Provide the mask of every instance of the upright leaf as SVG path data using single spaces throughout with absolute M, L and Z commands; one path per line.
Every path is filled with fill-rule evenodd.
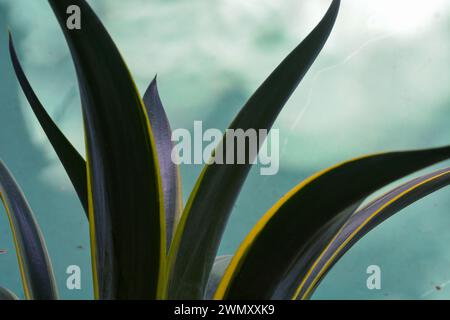
M 360 203 L 369 195 L 387 184 L 425 167 L 446 159 L 450 158 L 450 147 L 415 151 L 397 152 L 368 156 L 346 162 L 320 172 L 300 184 L 289 192 L 266 213 L 242 243 L 232 260 L 215 294 L 215 299 L 290 299 L 295 296 L 299 285 L 317 259 L 334 236 L 341 228 Z
M 157 149 L 158 155 L 159 166 L 161 174 L 164 197 L 164 202 L 166 221 L 166 235 L 167 247 L 169 248 L 172 239 L 173 231 L 180 217 L 182 208 L 181 189 L 181 180 L 178 167 L 172 160 L 172 154 L 173 144 L 171 138 L 172 133 L 168 119 L 159 96 L 156 77 L 151 83 L 143 97 L 143 101 L 146 107 Z
M 143 98 L 151 124 L 159 156 L 158 156 L 163 186 L 166 217 L 167 233 L 167 244 L 169 245 L 172 238 L 173 227 L 179 219 L 182 204 L 181 197 L 181 193 L 180 178 L 177 166 L 171 160 L 171 154 L 172 146 L 170 125 L 160 99 L 157 88 L 156 77 L 151 83 L 146 92 Z M 32 88 L 24 72 L 17 55 L 14 45 L 11 33 L 9 35 L 9 46 L 12 63 L 19 82 L 32 109 L 53 147 L 68 174 L 88 217 L 87 181 L 86 178 L 86 162 L 61 131 L 48 114 Z
M 39 227 L 29 206 L 22 192 L 4 163 L 0 159 L 0 197 L 5 207 L 10 223 L 16 249 L 25 296 L 27 299 L 40 300 L 50 300 L 57 299 L 58 296 L 51 264 L 45 243 Z M 7 294 L 4 290 L 1 294 Z
M 86 136 L 89 208 L 95 296 L 101 299 L 146 299 L 163 298 L 165 289 L 165 259 L 166 253 L 163 197 L 156 148 L 146 111 L 130 74 L 122 58 L 113 41 L 100 21 L 86 2 L 82 0 L 48 0 L 66 37 L 76 69 L 80 89 Z M 81 29 L 69 30 L 66 26 L 66 10 L 71 5 L 77 5 L 81 11 Z
M 74 187 L 87 215 L 88 211 L 87 190 L 86 169 L 85 162 L 83 158 L 59 129 L 48 114 L 33 90 L 20 64 L 14 45 L 11 33 L 9 35 L 9 47 L 12 64 L 19 82 L 26 97 L 33 111 L 64 167 Z
M 209 274 L 212 267 L 223 232 L 231 210 L 250 169 L 252 161 L 248 161 L 246 165 L 237 164 L 233 165 L 210 164 L 205 167 L 200 176 L 189 199 L 176 232 L 169 257 L 170 270 L 169 297 L 176 299 L 199 299 L 203 297 Z M 280 111 L 294 90 L 307 72 L 327 40 L 337 16 L 340 1 L 335 0 L 322 20 L 316 27 L 297 48 L 293 50 L 258 89 L 245 105 L 232 123 L 229 129 L 241 129 L 245 131 L 249 129 L 270 129 Z M 227 144 L 223 143 L 220 147 Z
M 366 205 L 351 216 L 344 226 L 334 237 L 313 264 L 297 289 L 294 298 L 301 299 L 308 299 L 331 268 L 356 242 L 378 225 L 393 215 L 414 202 L 450 184 L 450 168 L 445 168 L 422 176 L 414 179 L 390 191 Z

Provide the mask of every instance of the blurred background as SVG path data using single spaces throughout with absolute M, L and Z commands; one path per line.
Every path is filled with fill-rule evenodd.
M 260 176 L 257 166 L 253 169 L 236 204 L 220 248 L 220 254 L 232 254 L 250 229 L 278 198 L 308 176 L 337 162 L 367 153 L 438 146 L 450 143 L 450 2 L 443 0 L 422 1 L 418 0 L 343 0 L 334 30 L 322 53 L 280 115 L 275 125 L 280 131 L 280 172 L 274 176 Z M 326 11 L 330 0 L 169 0 L 90 0 L 91 4 L 117 43 L 142 93 L 157 72 L 160 93 L 173 128 L 192 129 L 194 120 L 204 120 L 203 127 L 225 129 L 236 113 L 259 85 L 280 62 L 312 29 Z M 72 186 L 26 101 L 13 72 L 7 49 L 7 27 L 12 30 L 20 59 L 34 88 L 47 110 L 80 152 L 84 154 L 82 123 L 76 77 L 67 46 L 47 1 L 0 0 L 0 155 L 20 183 L 41 225 L 54 266 L 61 297 L 67 299 L 92 298 L 88 225 Z M 449 299 L 450 292 L 450 188 L 446 188 L 409 207 L 374 230 L 350 250 L 327 276 L 314 295 L 313 299 Z M 0 284 L 23 296 L 13 242 L 5 211 L 0 207 L 0 250 L 7 250 L 0 257 Z M 82 270 L 82 289 L 70 291 L 66 287 L 66 267 L 78 264 Z M 186 199 L 202 167 L 186 164 L 182 169 L 184 195 Z M 381 290 L 368 290 L 366 286 L 368 265 L 379 265 L 382 273 Z

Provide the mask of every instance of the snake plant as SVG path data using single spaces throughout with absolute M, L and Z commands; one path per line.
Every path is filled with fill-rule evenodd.
M 96 299 L 308 299 L 330 269 L 352 245 L 376 226 L 408 205 L 450 183 L 450 168 L 440 169 L 404 183 L 368 204 L 364 204 L 367 197 L 386 185 L 424 168 L 450 158 L 450 146 L 420 150 L 389 152 L 358 157 L 324 170 L 303 181 L 275 203 L 250 232 L 233 256 L 217 256 L 219 244 L 234 204 L 252 164 L 223 165 L 214 163 L 206 164 L 186 204 L 182 205 L 179 169 L 171 160 L 171 129 L 159 96 L 155 78 L 141 99 L 124 61 L 113 41 L 96 15 L 84 0 L 49 0 L 67 41 L 76 69 L 81 98 L 86 150 L 86 159 L 81 156 L 59 129 L 43 107 L 28 81 L 20 64 L 10 35 L 10 54 L 18 80 L 31 107 L 71 180 L 89 221 L 94 295 Z M 249 99 L 230 125 L 231 129 L 270 129 L 281 110 L 318 55 L 330 34 L 338 13 L 340 1 L 334 0 L 323 18 L 313 30 L 277 67 Z M 56 299 L 58 295 L 50 262 L 42 235 L 22 192 L 4 163 L 0 161 L 0 193 L 11 223 L 26 299 Z M 66 29 L 66 8 L 74 4 L 80 7 L 84 26 L 79 30 Z M 14 299 L 15 295 L 6 289 L 0 289 L 0 299 Z

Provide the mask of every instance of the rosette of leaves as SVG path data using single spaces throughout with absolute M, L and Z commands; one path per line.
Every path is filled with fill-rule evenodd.
M 381 153 L 356 158 L 323 170 L 297 185 L 277 202 L 252 229 L 233 256 L 216 256 L 223 232 L 235 201 L 250 169 L 251 164 L 221 165 L 213 162 L 205 166 L 186 204 L 182 205 L 179 169 L 171 160 L 172 143 L 170 126 L 159 96 L 155 78 L 142 99 L 124 61 L 109 34 L 88 4 L 82 0 L 49 0 L 67 41 L 77 73 L 85 132 L 86 158 L 81 156 L 48 115 L 24 74 L 10 36 L 10 53 L 15 72 L 32 109 L 68 174 L 89 219 L 94 296 L 99 299 L 308 299 L 330 269 L 351 246 L 373 228 L 411 203 L 449 184 L 450 169 L 441 169 L 406 182 L 366 205 L 362 205 L 366 198 L 381 188 L 406 176 L 450 157 L 450 147 Z M 270 129 L 281 110 L 318 55 L 330 34 L 338 13 L 340 1 L 334 0 L 323 18 L 313 30 L 276 68 L 249 99 L 230 125 L 230 129 Z M 26 299 L 57 299 L 51 266 L 39 228 L 23 195 L 5 165 L 0 163 L 0 192 L 11 222 Z M 83 21 L 81 30 L 66 29 L 66 8 L 71 5 L 79 6 Z M 15 298 L 14 294 L 5 289 L 0 289 L 0 298 Z M 217 148 L 227 147 L 224 139 Z

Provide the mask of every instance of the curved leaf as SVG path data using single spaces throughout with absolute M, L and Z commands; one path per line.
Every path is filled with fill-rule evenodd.
M 19 299 L 14 293 L 7 289 L 0 286 L 0 301 L 3 300 L 3 301 L 8 300 L 19 300 Z
M 165 289 L 165 272 L 166 242 L 163 196 L 155 144 L 145 108 L 131 76 L 120 54 L 106 30 L 88 4 L 81 0 L 48 0 L 66 37 L 76 69 L 80 89 L 86 136 L 89 208 L 95 297 L 102 299 L 148 299 L 163 298 Z M 69 30 L 66 26 L 66 8 L 71 5 L 76 5 L 81 9 L 82 25 L 81 30 Z
M 173 231 L 180 217 L 182 208 L 181 189 L 181 180 L 178 167 L 171 159 L 173 144 L 171 137 L 172 133 L 168 119 L 159 96 L 156 77 L 151 83 L 143 97 L 143 101 L 146 108 L 155 140 L 158 156 L 159 166 L 161 174 L 164 198 L 164 202 L 166 221 L 166 236 L 167 248 L 169 248 L 172 238 Z
M 321 254 L 319 258 L 315 261 L 298 288 L 294 298 L 301 299 L 308 299 L 312 294 L 326 274 L 339 259 L 360 239 L 371 230 L 388 218 L 414 202 L 441 188 L 450 184 L 450 168 L 445 168 L 412 180 L 392 190 L 358 210 L 355 214 L 351 216 L 344 226 L 336 235 Z
M 245 164 L 230 165 L 214 164 L 206 165 L 197 182 L 185 208 L 175 235 L 169 256 L 170 275 L 169 288 L 169 297 L 175 299 L 199 299 L 203 297 L 208 278 L 208 274 L 212 267 L 225 226 L 235 201 L 251 167 L 252 159 Z M 249 129 L 270 129 L 280 111 L 312 64 L 327 40 L 336 18 L 340 2 L 335 0 L 322 20 L 297 48 L 293 50 L 258 89 L 245 105 L 231 124 L 230 129 L 241 129 L 245 131 Z M 216 152 L 227 142 L 222 142 Z M 260 140 L 259 146 L 263 145 Z
M 306 180 L 293 189 L 271 208 L 257 224 L 240 246 L 222 280 L 215 295 L 215 299 L 291 299 L 297 290 L 298 286 L 322 251 L 354 211 L 367 196 L 386 185 L 409 174 L 450 157 L 450 147 L 415 151 L 395 152 L 368 156 L 348 161 L 320 172 Z
M 224 256 L 220 256 L 216 257 L 212 270 L 210 274 L 208 282 L 205 293 L 205 299 L 210 300 L 212 299 L 217 288 L 233 256 L 231 255 L 226 255 Z
M 39 227 L 29 206 L 22 192 L 4 163 L 0 159 L 0 197 L 5 207 L 9 219 L 16 249 L 25 296 L 27 299 L 40 300 L 50 300 L 57 299 L 58 296 L 51 264 L 43 237 Z
M 177 166 L 171 160 L 171 154 L 172 146 L 170 125 L 160 99 L 157 88 L 156 76 L 148 88 L 143 98 L 147 111 L 157 147 L 163 187 L 167 230 L 167 244 L 169 245 L 171 240 L 174 227 L 179 219 L 182 208 L 180 178 Z M 46 134 L 70 178 L 72 182 L 85 211 L 87 218 L 89 218 L 88 211 L 87 186 L 86 173 L 86 162 L 61 131 L 48 114 L 36 95 L 29 82 L 24 72 L 16 53 L 11 33 L 9 33 L 9 49 L 12 62 L 16 75 L 28 101 L 41 126 Z
M 86 171 L 85 162 L 83 158 L 59 129 L 48 114 L 33 90 L 22 68 L 16 53 L 11 33 L 9 33 L 9 49 L 12 62 L 17 78 L 30 105 L 40 124 L 57 154 L 69 177 L 75 189 L 87 216 L 88 210 Z

